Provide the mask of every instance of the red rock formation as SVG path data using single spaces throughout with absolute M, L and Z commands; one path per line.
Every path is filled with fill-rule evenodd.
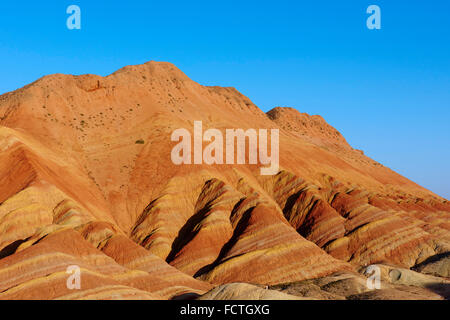
M 0 280 L 2 299 L 40 298 L 95 299 L 131 298 L 152 299 L 203 294 L 216 285 L 233 282 L 273 285 L 327 276 L 338 271 L 354 272 L 361 265 L 383 262 L 411 268 L 450 250 L 450 204 L 445 200 L 354 150 L 339 133 L 320 117 L 302 114 L 293 109 L 277 108 L 265 114 L 234 88 L 207 87 L 197 84 L 169 63 L 150 62 L 143 65 L 126 67 L 106 77 L 91 75 L 75 76 L 58 74 L 44 77 L 23 88 L 0 96 Z M 261 176 L 258 165 L 174 165 L 171 160 L 171 133 L 178 128 L 192 129 L 194 121 L 202 121 L 204 128 L 280 129 L 280 172 L 273 176 Z M 70 265 L 80 265 L 82 272 L 82 290 L 67 290 L 65 269 Z

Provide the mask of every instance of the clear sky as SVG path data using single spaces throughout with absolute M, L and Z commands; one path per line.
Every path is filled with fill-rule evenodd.
M 319 114 L 340 131 L 355 148 L 363 149 L 367 155 L 444 197 L 450 199 L 450 0 L 425 1 L 421 0 L 263 1 L 175 1 L 129 0 L 35 1 L 0 1 L 0 93 L 17 89 L 46 74 L 57 73 L 107 75 L 126 65 L 143 63 L 152 60 L 172 62 L 194 80 L 205 85 L 234 86 L 266 112 L 275 106 L 289 106 L 310 114 Z M 68 30 L 66 26 L 66 9 L 71 3 L 81 7 L 81 30 Z M 376 3 L 381 9 L 381 30 L 370 30 L 366 27 L 367 7 Z

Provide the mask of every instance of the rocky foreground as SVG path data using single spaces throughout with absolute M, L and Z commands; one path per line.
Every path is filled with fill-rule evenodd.
M 289 108 L 275 108 L 266 114 L 234 88 L 210 87 L 198 85 L 170 63 L 149 62 L 143 65 L 126 67 L 106 77 L 91 75 L 76 76 L 57 74 L 44 77 L 23 88 L 0 96 L 0 299 L 340 299 L 449 299 L 450 205 L 448 201 L 419 186 L 352 148 L 340 133 L 319 116 L 310 116 Z M 178 128 L 192 128 L 194 121 L 202 121 L 205 128 L 257 128 L 280 128 L 280 171 L 274 176 L 260 176 L 259 165 L 174 165 L 171 160 L 171 133 Z M 373 291 L 367 287 L 367 267 L 376 263 L 381 271 L 381 288 Z M 81 285 L 79 289 L 69 289 L 67 283 L 69 266 L 80 267 Z

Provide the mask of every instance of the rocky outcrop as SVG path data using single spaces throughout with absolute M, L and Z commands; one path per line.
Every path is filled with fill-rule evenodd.
M 262 288 L 252 285 L 244 283 L 233 283 L 222 285 L 217 287 L 205 294 L 197 298 L 197 300 L 303 300 L 301 297 L 290 295 L 279 291 Z

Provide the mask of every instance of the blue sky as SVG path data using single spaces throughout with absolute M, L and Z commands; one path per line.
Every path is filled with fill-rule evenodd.
M 289 106 L 310 114 L 320 114 L 341 132 L 354 147 L 364 150 L 367 155 L 444 197 L 450 199 L 450 125 L 450 1 L 395 0 L 343 1 L 175 1 L 130 0 L 126 1 L 3 1 L 0 5 L 0 93 L 17 89 L 46 74 L 58 73 L 107 75 L 126 65 L 142 63 L 151 60 L 172 62 L 194 80 L 205 85 L 234 86 L 266 112 L 275 106 Z M 72 4 L 79 5 L 82 12 L 82 30 L 66 29 L 66 8 Z M 371 3 L 381 7 L 381 30 L 368 30 L 366 26 L 366 9 Z

